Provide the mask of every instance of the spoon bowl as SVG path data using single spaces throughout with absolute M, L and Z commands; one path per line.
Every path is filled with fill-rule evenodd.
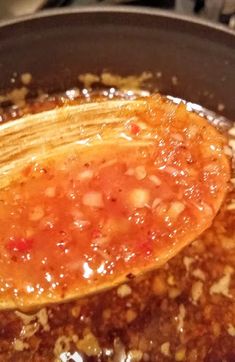
M 177 105 L 168 99 L 156 95 L 132 100 L 99 100 L 89 103 L 66 106 L 37 114 L 28 115 L 0 126 L 0 201 L 1 236 L 0 241 L 0 309 L 22 308 L 26 309 L 77 298 L 112 287 L 128 279 L 163 265 L 210 226 L 224 199 L 230 174 L 229 161 L 224 152 L 225 137 L 202 117 L 187 110 L 183 102 Z

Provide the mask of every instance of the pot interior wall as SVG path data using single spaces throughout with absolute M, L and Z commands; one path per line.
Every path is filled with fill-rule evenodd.
M 6 24 L 0 28 L 0 70 L 1 74 L 0 85 L 1 91 L 15 87 L 17 83 L 11 83 L 12 75 L 30 72 L 33 77 L 32 86 L 52 92 L 65 89 L 78 84 L 78 75 L 85 72 L 100 73 L 104 70 L 123 75 L 138 74 L 148 70 L 154 74 L 161 72 L 162 76 L 151 81 L 151 86 L 166 94 L 177 96 L 200 104 L 208 108 L 216 111 L 222 103 L 225 107 L 222 113 L 231 118 L 235 115 L 234 89 L 235 83 L 235 37 L 232 33 L 208 26 L 169 16 L 153 11 L 130 11 L 117 8 L 102 10 L 97 11 L 83 9 L 70 13 L 46 14 L 33 19 L 28 18 L 23 21 L 17 21 L 12 24 Z

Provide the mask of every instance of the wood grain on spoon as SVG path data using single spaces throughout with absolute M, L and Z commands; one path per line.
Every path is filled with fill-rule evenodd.
M 48 303 L 68 300 L 109 288 L 122 282 L 131 275 L 138 275 L 163 264 L 210 226 L 224 199 L 230 174 L 228 161 L 223 150 L 225 138 L 203 118 L 187 110 L 183 104 L 177 105 L 158 96 L 131 101 L 119 100 L 97 102 L 64 107 L 34 115 L 29 115 L 0 127 L 0 216 L 1 224 L 0 247 L 0 309 L 36 307 Z

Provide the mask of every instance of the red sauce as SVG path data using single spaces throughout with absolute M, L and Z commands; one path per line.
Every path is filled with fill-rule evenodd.
M 47 161 L 39 161 L 25 166 L 18 181 L 12 182 L 10 186 L 0 192 L 0 217 L 1 225 L 0 248 L 0 283 L 1 297 L 8 295 L 19 303 L 28 296 L 53 298 L 58 295 L 63 297 L 72 290 L 86 288 L 91 282 L 93 286 L 105 281 L 113 281 L 121 273 L 130 273 L 133 268 L 137 269 L 154 263 L 164 250 L 169 250 L 186 235 L 193 231 L 202 230 L 209 226 L 215 213 L 214 202 L 227 176 L 219 162 L 210 155 L 199 155 L 200 146 L 203 142 L 203 133 L 198 133 L 192 141 L 188 135 L 188 128 L 175 130 L 175 124 L 169 123 L 167 129 L 158 130 L 158 135 L 153 135 L 154 143 L 149 146 L 132 147 L 131 142 L 113 147 L 99 144 L 94 151 L 89 145 L 78 152 L 76 148 L 69 153 Z M 132 124 L 130 128 L 124 128 L 125 134 L 134 138 L 137 134 L 144 132 L 138 124 Z M 213 169 L 213 162 L 216 162 L 216 173 Z
M 130 283 L 111 290 L 71 302 L 52 305 L 33 314 L 24 314 L 13 311 L 0 311 L 0 348 L 2 361 L 49 361 L 60 360 L 61 355 L 66 353 L 68 357 L 78 354 L 85 362 L 120 360 L 150 361 L 183 360 L 189 362 L 197 362 L 233 361 L 235 357 L 235 340 L 234 336 L 235 320 L 234 300 L 235 296 L 235 279 L 233 273 L 226 294 L 222 288 L 220 293 L 211 293 L 211 288 L 221 282 L 225 275 L 225 271 L 231 269 L 235 264 L 235 232 L 234 227 L 235 219 L 234 204 L 235 196 L 234 191 L 227 196 L 227 202 L 214 220 L 213 225 L 194 242 L 160 268 L 139 278 L 133 279 Z M 21 249 L 31 250 L 30 255 L 35 254 L 35 236 L 20 237 L 26 234 L 26 229 L 22 226 L 19 233 L 7 233 L 18 236 L 11 239 L 5 240 L 0 249 L 10 254 L 9 246 L 13 254 L 11 258 L 19 261 L 10 261 L 8 273 L 11 274 L 12 266 L 20 264 L 20 257 L 29 254 Z M 45 180 L 47 175 L 38 173 L 41 168 L 37 165 L 37 173 L 32 164 L 24 167 L 22 182 L 31 184 L 33 175 Z M 41 186 L 41 193 L 36 197 L 37 205 L 43 205 L 41 201 L 51 197 L 51 201 L 57 201 L 59 194 L 54 195 L 53 189 L 55 185 L 52 179 L 45 198 L 45 189 Z M 22 200 L 13 202 L 13 197 L 7 189 L 6 194 L 2 193 L 6 202 L 11 201 L 11 211 L 18 212 L 23 205 Z M 191 166 L 199 168 L 202 175 L 203 164 L 210 161 L 197 158 Z M 42 102 L 29 109 L 31 113 L 44 110 L 47 106 Z M 93 239 L 102 236 L 100 229 L 93 224 L 91 235 Z M 55 173 L 52 164 L 42 162 L 41 169 Z M 11 223 L 10 213 L 4 225 L 5 236 Z M 31 262 L 30 277 L 37 272 L 38 267 Z M 47 241 L 38 245 L 50 255 Z M 193 149 L 200 147 L 200 138 L 196 137 Z M 1 226 L 4 219 L 5 208 L 1 206 Z M 140 246 L 145 249 L 144 256 L 148 250 L 148 243 L 143 242 Z M 201 293 L 194 294 L 197 285 L 202 285 Z M 24 183 L 24 198 L 30 190 Z M 34 232 L 41 222 L 34 221 Z M 11 185 L 15 191 L 21 185 Z M 77 159 L 80 168 L 86 167 Z M 58 164 L 63 164 L 62 158 Z M 27 223 L 20 217 L 21 222 Z

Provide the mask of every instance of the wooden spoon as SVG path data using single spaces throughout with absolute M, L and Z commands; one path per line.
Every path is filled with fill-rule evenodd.
M 197 237 L 210 226 L 224 199 L 230 174 L 229 163 L 223 151 L 225 138 L 203 118 L 192 112 L 188 112 L 183 104 L 176 105 L 158 95 L 142 99 L 102 101 L 63 107 L 33 115 L 28 115 L 14 121 L 3 124 L 0 128 L 0 218 L 1 224 L 0 247 L 0 309 L 36 307 L 54 302 L 60 302 L 80 297 L 112 287 L 135 275 L 139 275 L 162 265 Z

